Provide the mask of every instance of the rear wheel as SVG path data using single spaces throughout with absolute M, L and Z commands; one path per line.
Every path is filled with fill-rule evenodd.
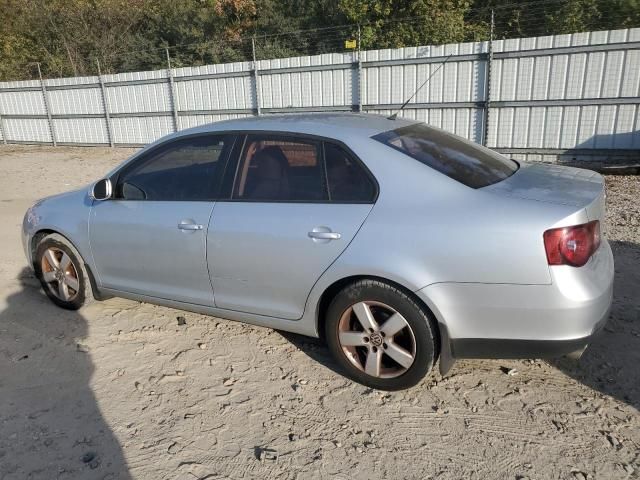
M 433 321 L 428 313 L 401 289 L 381 281 L 363 280 L 348 286 L 335 297 L 328 309 L 325 330 L 328 345 L 332 353 L 350 378 L 365 385 L 382 390 L 398 390 L 408 388 L 418 383 L 433 367 L 437 354 L 437 337 Z
M 87 300 L 92 298 L 91 290 L 80 255 L 70 243 L 63 237 L 57 234 L 53 234 L 45 237 L 40 241 L 36 249 L 34 264 L 37 276 L 47 296 L 57 305 L 63 308 L 74 310 L 79 309 Z

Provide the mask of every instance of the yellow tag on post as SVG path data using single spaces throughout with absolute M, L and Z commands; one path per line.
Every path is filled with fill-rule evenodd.
M 355 49 L 357 46 L 357 40 L 353 39 L 349 39 L 345 40 L 345 48 L 348 49 Z

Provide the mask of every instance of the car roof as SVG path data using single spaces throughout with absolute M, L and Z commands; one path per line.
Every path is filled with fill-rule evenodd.
M 363 136 L 370 137 L 376 134 L 417 123 L 413 121 L 399 118 L 395 120 L 391 120 L 382 115 L 358 113 L 306 113 L 304 114 L 270 114 L 216 122 L 207 124 L 181 131 L 180 134 L 188 134 L 227 131 L 262 131 L 285 132 L 313 135 L 339 139 L 357 136 Z

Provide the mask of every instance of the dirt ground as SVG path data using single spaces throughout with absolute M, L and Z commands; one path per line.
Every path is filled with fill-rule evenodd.
M 313 340 L 219 319 L 118 299 L 93 304 L 75 313 L 56 308 L 44 295 L 26 265 L 20 241 L 20 227 L 24 212 L 36 199 L 96 180 L 133 151 L 120 149 L 0 146 L 0 241 L 4 253 L 0 268 L 0 479 L 112 479 L 321 478 L 579 479 L 640 478 L 640 177 L 608 177 L 608 214 L 606 230 L 616 257 L 615 300 L 608 325 L 580 361 L 459 361 L 444 379 L 435 372 L 416 388 L 396 393 L 376 392 L 342 378 L 324 346 Z M 177 316 L 183 316 L 187 324 L 179 326 Z

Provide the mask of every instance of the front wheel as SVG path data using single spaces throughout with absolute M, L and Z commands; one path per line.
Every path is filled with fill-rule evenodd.
M 43 238 L 37 246 L 34 265 L 36 274 L 46 294 L 57 305 L 68 310 L 77 310 L 88 300 L 92 298 L 91 290 L 80 255 L 72 245 L 63 236 L 56 234 L 52 234 Z
M 400 390 L 414 386 L 431 370 L 437 358 L 438 344 L 435 323 L 427 312 L 402 290 L 392 285 L 377 280 L 362 280 L 349 285 L 334 298 L 328 309 L 325 330 L 328 345 L 334 357 L 343 368 L 351 379 L 370 387 L 383 390 Z

